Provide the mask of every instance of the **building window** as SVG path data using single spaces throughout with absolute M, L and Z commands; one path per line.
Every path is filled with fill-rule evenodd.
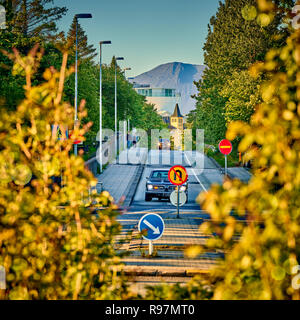
M 148 97 L 176 97 L 177 95 L 175 89 L 154 88 L 145 89 L 141 88 L 139 88 L 135 90 L 141 95 Z
M 172 97 L 173 95 L 173 90 L 171 89 L 165 89 L 165 96 L 168 97 Z

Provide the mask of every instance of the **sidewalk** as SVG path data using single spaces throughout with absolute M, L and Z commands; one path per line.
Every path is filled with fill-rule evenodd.
M 99 181 L 103 183 L 103 190 L 108 191 L 117 203 L 120 201 L 123 196 L 126 198 L 131 185 L 132 180 L 137 173 L 139 166 L 137 165 L 133 166 L 127 165 L 119 165 L 115 164 L 109 166 L 102 174 L 97 177 Z
M 247 183 L 250 179 L 251 179 L 252 175 L 248 170 L 242 167 L 235 167 L 233 168 L 229 168 L 228 171 L 231 177 L 233 178 L 237 178 L 243 182 Z
M 132 199 L 134 193 L 131 191 L 136 187 L 140 177 L 142 173 L 142 164 L 127 164 L 127 159 L 128 155 L 132 157 L 136 153 L 140 156 L 145 160 L 147 155 L 143 149 L 139 149 L 131 148 L 130 150 L 122 151 L 119 158 L 121 163 L 117 165 L 116 161 L 105 169 L 103 173 L 97 176 L 98 181 L 102 183 L 102 189 L 109 192 L 114 199 L 117 204 L 121 199 L 124 200 L 126 205 L 129 205 Z
M 248 183 L 252 176 L 251 172 L 250 172 L 246 169 L 243 167 L 229 167 L 228 170 L 228 176 L 232 179 L 238 179 L 245 183 Z M 211 162 L 213 162 L 218 169 L 222 172 L 222 176 L 224 173 L 224 169 L 215 159 L 211 158 L 210 157 Z
M 186 257 L 184 252 L 187 247 L 191 246 L 204 244 L 205 241 L 209 236 L 200 232 L 199 227 L 203 220 L 187 218 L 175 219 L 174 216 L 164 219 L 165 223 L 165 230 L 163 236 L 158 240 L 153 242 L 154 248 L 154 252 L 156 252 L 156 257 L 149 258 L 144 255 L 148 255 L 148 241 L 141 239 L 133 239 L 128 243 L 124 243 L 120 249 L 130 252 L 130 256 L 123 258 L 122 261 L 125 265 L 124 270 L 127 274 L 145 275 L 180 276 L 190 276 L 194 274 L 207 273 L 210 269 L 216 265 L 219 254 L 214 252 L 203 254 L 194 259 Z M 133 229 L 133 237 L 138 236 L 137 223 Z

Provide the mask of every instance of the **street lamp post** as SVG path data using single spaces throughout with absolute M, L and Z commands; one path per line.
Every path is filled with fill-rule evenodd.
M 102 119 L 102 44 L 111 44 L 111 41 L 101 41 L 100 44 L 100 87 L 99 112 L 99 130 L 100 138 L 99 136 L 100 143 L 99 148 L 100 146 L 100 172 L 102 173 L 103 166 L 102 159 Z
M 123 71 L 125 79 L 126 81 L 126 71 L 130 71 L 132 69 L 130 68 L 124 68 Z
M 127 119 L 127 113 L 125 109 L 124 129 L 124 137 L 123 141 L 124 145 L 124 148 L 127 149 L 127 142 L 128 144 L 127 138 L 127 134 L 129 131 L 129 119 Z M 127 67 L 123 69 L 123 72 L 125 80 L 126 80 L 126 71 L 128 71 L 133 70 L 129 67 Z M 127 131 L 126 129 L 127 126 Z
M 92 15 L 90 14 L 77 14 L 75 15 L 76 25 L 76 49 L 75 68 L 75 116 L 74 129 L 75 129 L 77 121 L 78 121 L 78 19 L 87 19 L 92 18 Z M 74 153 L 76 156 L 78 152 L 77 145 L 76 143 L 74 146 Z
M 117 128 L 118 130 L 117 123 L 117 61 L 121 60 L 125 60 L 124 59 L 123 57 L 116 57 L 115 60 L 115 151 L 116 161 L 117 159 Z

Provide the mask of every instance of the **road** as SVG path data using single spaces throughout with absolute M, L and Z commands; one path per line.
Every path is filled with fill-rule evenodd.
M 181 214 L 185 217 L 207 218 L 208 216 L 200 207 L 196 200 L 197 196 L 202 192 L 208 191 L 213 183 L 222 184 L 224 176 L 219 169 L 211 159 L 203 154 L 190 151 L 185 152 L 173 150 L 169 151 L 165 150 L 149 150 L 136 148 L 136 150 L 130 150 L 131 153 L 142 154 L 142 165 L 126 163 L 124 154 L 121 155 L 122 164 L 114 163 L 109 166 L 98 178 L 103 184 L 104 189 L 108 191 L 113 197 L 118 204 L 126 199 L 124 207 L 125 211 L 122 215 L 119 220 L 122 225 L 126 226 L 134 224 L 144 213 L 152 212 L 156 212 L 162 215 L 169 214 L 176 214 L 176 209 L 169 201 L 154 199 L 150 202 L 145 201 L 146 178 L 149 177 L 152 170 L 161 169 L 167 170 L 176 164 L 183 165 L 187 170 L 189 177 L 188 202 L 180 208 Z M 251 176 L 248 171 L 243 168 L 229 168 L 229 172 L 235 177 L 247 182 Z M 196 157 L 197 155 L 198 167 L 194 168 Z
M 214 162 L 208 157 L 203 154 L 190 151 L 185 152 L 173 150 L 148 150 L 140 148 L 130 149 L 127 154 L 123 153 L 120 157 L 123 161 L 116 162 L 110 165 L 98 178 L 103 184 L 104 189 L 110 193 L 117 203 L 120 203 L 125 212 L 118 218 L 120 222 L 125 228 L 129 228 L 137 222 L 143 214 L 150 212 L 155 212 L 161 214 L 164 219 L 164 215 L 176 214 L 176 209 L 169 201 L 154 199 L 149 202 L 145 201 L 146 182 L 152 170 L 161 169 L 168 170 L 174 165 L 183 165 L 187 170 L 189 176 L 188 201 L 185 205 L 180 208 L 182 216 L 188 218 L 207 218 L 208 216 L 200 207 L 196 200 L 197 196 L 202 192 L 209 190 L 212 184 L 223 184 L 224 176 Z M 245 168 L 228 168 L 231 175 L 246 182 L 250 179 L 251 175 Z M 141 155 L 142 164 L 131 164 L 126 162 L 126 158 L 130 152 L 131 158 L 134 153 Z M 197 169 L 194 165 L 197 159 Z
M 135 150 L 129 151 L 144 154 L 142 164 L 115 163 L 109 166 L 99 178 L 103 183 L 104 188 L 114 197 L 116 202 L 125 201 L 126 205 L 121 204 L 123 210 L 118 219 L 122 226 L 122 232 L 117 241 L 124 239 L 130 232 L 134 236 L 120 246 L 119 250 L 130 252 L 130 256 L 123 259 L 125 270 L 129 275 L 139 274 L 136 285 L 139 291 L 147 284 L 144 277 L 152 277 L 149 283 L 154 284 L 160 283 L 161 279 L 170 279 L 175 283 L 184 283 L 192 274 L 207 273 L 215 264 L 220 254 L 213 250 L 195 259 L 191 259 L 185 256 L 185 248 L 195 245 L 203 244 L 210 235 L 204 234 L 199 231 L 199 226 L 210 217 L 200 206 L 196 201 L 198 195 L 202 192 L 207 192 L 213 183 L 220 184 L 224 181 L 224 176 L 214 162 L 205 155 L 194 152 L 148 150 Z M 169 201 L 153 199 L 150 203 L 145 201 L 146 182 L 152 170 L 162 169 L 167 170 L 178 164 L 183 165 L 189 174 L 188 202 L 180 208 L 180 219 L 176 219 L 176 208 Z M 137 226 L 139 220 L 145 213 L 159 213 L 164 220 L 166 228 L 162 237 L 154 243 L 157 256 L 150 259 L 146 256 L 148 249 L 148 242 L 137 238 L 138 233 Z M 251 176 L 245 168 L 231 168 L 231 174 L 247 182 Z M 194 165 L 196 156 L 199 164 L 196 169 Z
M 200 211 L 200 206 L 196 203 L 196 199 L 199 193 L 207 191 L 212 183 L 222 183 L 223 177 L 219 170 L 209 158 L 202 154 L 202 162 L 201 169 L 196 169 L 192 167 L 194 162 L 192 157 L 196 154 L 186 153 L 179 151 L 170 151 L 170 153 L 164 150 L 150 150 L 148 156 L 144 170 L 131 205 L 128 211 L 131 212 L 155 210 L 164 210 L 171 212 L 176 209 L 169 201 L 153 199 L 150 203 L 145 201 L 145 195 L 147 176 L 148 178 L 153 170 L 161 169 L 166 170 L 170 169 L 173 165 L 180 164 L 186 168 L 189 176 L 188 202 L 180 209 L 184 211 L 189 210 L 195 211 Z

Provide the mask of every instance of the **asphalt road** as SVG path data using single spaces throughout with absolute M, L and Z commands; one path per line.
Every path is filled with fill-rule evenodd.
M 149 202 L 145 202 L 145 194 L 147 177 L 149 177 L 152 170 L 161 169 L 168 170 L 174 165 L 181 165 L 186 168 L 189 176 L 188 201 L 184 206 L 180 207 L 180 214 L 187 218 L 205 218 L 207 215 L 196 201 L 197 196 L 201 193 L 208 191 L 213 183 L 222 184 L 224 176 L 216 166 L 212 160 L 203 154 L 193 151 L 188 151 L 184 152 L 171 150 L 148 150 L 141 148 L 136 148 L 129 151 L 132 156 L 134 153 L 142 155 L 142 162 L 144 165 L 144 169 L 138 185 L 134 194 L 130 207 L 125 206 L 123 213 L 118 220 L 124 225 L 130 226 L 135 224 L 144 213 L 155 212 L 161 214 L 163 218 L 171 215 L 176 215 L 176 208 L 167 200 L 162 200 L 154 199 Z M 103 174 L 98 176 L 99 182 L 103 183 L 103 188 L 108 191 L 113 197 L 116 203 L 122 200 L 132 187 L 131 182 L 134 178 L 140 165 L 129 163 L 126 160 L 112 164 L 105 170 Z M 243 168 L 230 168 L 229 170 L 233 176 L 246 182 L 250 177 L 249 172 Z
M 195 168 L 194 166 L 196 158 L 196 153 L 179 151 L 153 150 L 149 150 L 148 157 L 145 168 L 136 192 L 131 206 L 129 210 L 130 212 L 152 210 L 166 210 L 169 212 L 177 209 L 167 200 L 159 200 L 154 198 L 150 203 L 145 201 L 146 182 L 152 171 L 159 169 L 168 170 L 174 165 L 180 164 L 186 168 L 189 176 L 188 201 L 185 205 L 181 207 L 181 210 L 185 210 L 200 211 L 201 209 L 199 205 L 196 201 L 197 196 L 202 192 L 206 192 L 210 187 L 212 183 L 222 183 L 223 177 L 219 170 L 209 158 L 202 154 L 197 154 L 199 165 Z
M 201 243 L 208 236 L 199 232 L 199 225 L 206 219 L 211 218 L 208 214 L 202 210 L 196 199 L 200 193 L 208 191 L 213 183 L 222 184 L 224 176 L 212 160 L 204 155 L 196 152 L 167 151 L 150 150 L 144 163 L 144 169 L 135 193 L 131 205 L 118 216 L 118 220 L 122 225 L 122 230 L 121 239 L 131 231 L 135 236 L 137 232 L 137 223 L 142 216 L 147 213 L 157 213 L 164 219 L 166 227 L 164 234 L 154 245 L 157 249 L 157 257 L 150 259 L 141 256 L 139 247 L 146 248 L 148 243 L 140 244 L 141 240 L 132 240 L 125 244 L 124 250 L 130 251 L 131 255 L 123 260 L 128 271 L 139 270 L 145 272 L 144 276 L 135 277 L 132 282 L 134 290 L 141 293 L 145 293 L 145 286 L 150 285 L 156 285 L 163 281 L 169 283 L 181 283 L 183 286 L 190 278 L 187 272 L 185 276 L 174 276 L 177 273 L 199 270 L 207 270 L 216 262 L 213 256 L 202 257 L 197 260 L 188 259 L 184 256 L 183 251 L 178 250 L 178 247 L 186 245 L 193 245 Z M 167 170 L 173 166 L 178 164 L 185 167 L 189 175 L 188 202 L 184 206 L 180 207 L 180 219 L 176 219 L 177 214 L 176 209 L 169 201 L 154 199 L 149 202 L 145 201 L 146 182 L 152 170 L 162 169 Z M 110 169 L 109 182 L 115 185 L 119 185 L 116 189 L 120 188 L 120 184 L 128 183 L 123 178 L 123 183 L 120 181 L 123 171 L 130 172 L 128 166 L 124 165 L 121 173 L 121 168 L 115 166 Z M 246 181 L 250 177 L 244 168 L 234 168 L 232 174 L 238 178 L 242 178 Z M 149 276 L 154 272 L 161 272 L 161 276 Z M 164 275 L 166 271 L 171 274 L 174 272 L 173 276 L 168 275 Z M 123 189 L 129 188 L 123 185 Z M 112 183 L 113 178 L 116 182 Z M 198 162 L 195 168 L 195 162 Z M 145 276 L 148 270 L 149 274 Z

